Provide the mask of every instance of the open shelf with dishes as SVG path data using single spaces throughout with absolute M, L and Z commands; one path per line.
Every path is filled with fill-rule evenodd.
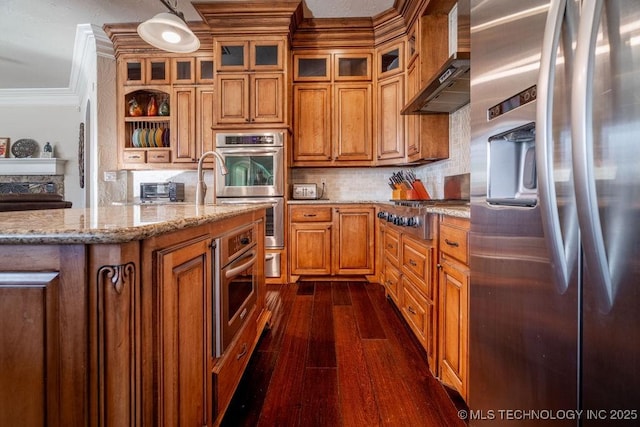
M 166 148 L 170 147 L 170 96 L 167 92 L 157 89 L 145 89 L 143 90 L 135 90 L 125 95 L 124 99 L 125 105 L 125 148 Z

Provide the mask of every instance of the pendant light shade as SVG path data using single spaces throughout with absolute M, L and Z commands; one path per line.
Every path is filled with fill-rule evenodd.
M 196 51 L 200 46 L 199 40 L 189 28 L 183 18 L 181 14 L 165 2 L 161 0 L 171 11 L 172 13 L 165 12 L 157 14 L 152 18 L 142 23 L 137 27 L 137 31 L 141 38 L 152 46 L 166 51 L 178 53 L 188 53 Z

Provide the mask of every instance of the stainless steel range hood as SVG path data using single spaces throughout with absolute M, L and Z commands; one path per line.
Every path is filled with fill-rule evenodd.
M 451 113 L 470 102 L 470 54 L 467 52 L 458 52 L 451 56 L 434 77 L 405 107 L 401 112 L 403 114 L 421 114 L 444 113 Z
M 470 54 L 469 50 L 470 28 L 470 0 L 459 0 L 450 12 L 448 17 L 449 33 L 449 51 L 451 55 L 431 78 L 422 88 L 408 103 L 400 113 L 404 114 L 424 114 L 451 113 L 470 102 Z

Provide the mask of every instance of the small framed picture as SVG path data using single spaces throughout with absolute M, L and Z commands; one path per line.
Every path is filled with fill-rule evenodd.
M 0 137 L 0 158 L 8 157 L 9 155 L 9 148 L 10 138 L 6 137 Z

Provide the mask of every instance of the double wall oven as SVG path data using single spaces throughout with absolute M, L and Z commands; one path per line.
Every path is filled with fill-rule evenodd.
M 223 204 L 256 203 L 269 203 L 273 206 L 267 210 L 265 226 L 265 276 L 270 277 L 280 277 L 280 261 L 278 252 L 270 252 L 269 249 L 278 249 L 284 247 L 284 170 L 285 166 L 284 149 L 284 131 L 279 131 L 255 132 L 216 133 L 216 150 L 223 158 L 229 173 L 222 175 L 218 170 L 216 180 L 216 195 L 218 203 Z

